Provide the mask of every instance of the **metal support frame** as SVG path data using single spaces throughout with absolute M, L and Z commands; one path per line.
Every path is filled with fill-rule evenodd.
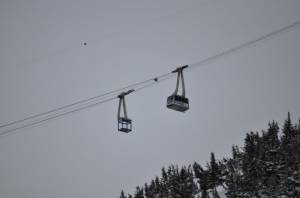
M 133 89 L 126 92 L 121 93 L 118 97 L 119 99 L 118 112 L 117 117 L 118 115 L 118 130 L 122 132 L 128 133 L 132 131 L 132 121 L 129 117 L 128 119 L 127 111 L 126 107 L 125 96 L 134 91 Z M 121 116 L 121 111 L 123 108 L 123 112 L 124 116 Z
M 185 97 L 185 86 L 183 73 L 183 69 L 187 68 L 189 66 L 187 65 L 180 67 L 173 71 L 171 72 L 176 73 L 178 73 L 177 78 L 176 89 L 175 87 L 174 95 L 178 95 L 180 81 L 181 79 L 182 95 L 180 96 Z
M 126 118 L 128 118 L 127 113 L 126 107 L 125 98 L 124 96 L 119 96 L 119 100 L 118 113 L 118 119 L 122 118 L 121 117 L 121 109 L 123 106 L 124 118 L 128 119 Z
M 121 110 L 123 106 L 123 108 L 124 118 L 128 119 L 127 111 L 126 107 L 125 96 L 135 91 L 132 89 L 126 92 L 121 93 L 118 97 L 119 97 L 118 115 L 118 119 L 122 118 L 121 117 Z

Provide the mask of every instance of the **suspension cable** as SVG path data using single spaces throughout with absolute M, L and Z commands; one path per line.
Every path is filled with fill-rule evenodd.
M 103 97 L 118 93 L 126 89 L 135 88 L 135 92 L 145 89 L 159 82 L 165 81 L 174 76 L 172 71 L 153 78 L 126 86 L 103 94 L 86 99 L 78 101 L 68 105 L 63 106 L 41 113 L 29 116 L 22 119 L 4 124 L 0 126 L 0 129 L 9 127 L 17 124 L 24 123 L 24 125 L 17 127 L 11 129 L 5 130 L 0 134 L 1 136 L 20 129 L 31 126 L 36 125 L 43 122 L 72 113 L 104 103 L 108 102 L 117 98 L 119 98 L 115 96 L 101 101 Z M 287 26 L 281 28 L 250 41 L 246 42 L 234 47 L 202 60 L 192 64 L 187 68 L 189 70 L 197 67 L 202 66 L 210 62 L 228 55 L 240 50 L 248 47 L 265 40 L 271 38 L 297 26 L 300 25 L 300 21 L 291 24 Z M 89 103 L 82 107 L 75 108 L 75 109 L 60 113 L 52 115 L 50 114 L 68 109 L 77 105 L 81 105 L 87 103 Z M 41 120 L 25 123 L 26 121 L 30 121 L 36 118 L 42 117 L 43 116 L 50 116 Z M 100 100 L 95 102 L 91 104 L 88 104 L 93 101 L 93 100 Z

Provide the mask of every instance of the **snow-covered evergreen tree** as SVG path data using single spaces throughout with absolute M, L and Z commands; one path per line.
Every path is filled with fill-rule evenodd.
M 163 168 L 160 177 L 156 177 L 148 185 L 147 183 L 142 187 L 137 187 L 134 196 L 129 195 L 126 197 L 122 190 L 120 198 L 220 198 L 218 189 L 222 188 L 226 191 L 225 195 L 230 198 L 251 198 L 258 197 L 267 198 L 265 197 L 295 198 L 300 197 L 300 122 L 294 125 L 292 123 L 290 114 L 289 114 L 283 125 L 282 134 L 280 138 L 280 129 L 278 125 L 275 121 L 269 123 L 269 127 L 266 131 L 262 131 L 261 135 L 253 132 L 247 133 L 243 146 L 240 150 L 237 146 L 232 146 L 232 157 L 224 159 L 220 161 L 216 160 L 213 152 L 210 159 L 205 168 L 196 162 L 191 166 L 178 168 L 178 166 L 170 165 L 167 169 Z

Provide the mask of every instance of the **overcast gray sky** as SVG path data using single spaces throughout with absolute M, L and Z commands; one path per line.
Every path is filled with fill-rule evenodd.
M 185 73 L 187 96 L 190 100 L 191 109 L 183 114 L 165 108 L 166 99 L 175 89 L 175 78 L 127 97 L 128 115 L 133 119 L 134 127 L 132 134 L 118 133 L 116 120 L 117 100 L 33 127 L 20 130 L 15 133 L 0 138 L 0 198 L 52 198 L 56 197 L 73 198 L 100 198 L 118 197 L 121 189 L 131 193 L 138 186 L 160 174 L 161 167 L 174 163 L 182 165 L 197 161 L 203 165 L 209 158 L 209 154 L 212 150 L 219 157 L 228 156 L 233 144 L 241 145 L 246 132 L 265 129 L 269 120 L 284 121 L 289 110 L 296 121 L 300 116 L 300 94 L 299 90 L 300 78 L 300 28 L 296 27 L 277 36 Z M 135 0 L 120 1 L 26 0 L 0 0 L 0 87 L 1 95 L 0 110 L 0 123 L 2 124 L 93 96 L 170 71 L 179 65 L 193 63 L 300 20 L 300 0 L 171 0 L 157 1 Z

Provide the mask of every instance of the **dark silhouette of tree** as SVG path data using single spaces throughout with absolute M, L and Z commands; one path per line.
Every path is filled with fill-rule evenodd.
M 121 192 L 120 198 L 127 198 L 125 195 L 123 189 Z
M 212 191 L 213 198 L 218 198 L 220 197 L 217 191 L 217 187 L 221 185 L 222 183 L 221 170 L 220 166 L 217 162 L 215 158 L 215 156 L 213 152 L 211 154 L 210 165 L 208 167 L 209 176 L 208 178 L 209 182 L 209 186 Z
M 144 193 L 143 188 L 137 187 L 136 186 L 136 191 L 134 195 L 134 198 L 144 198 Z
M 198 183 L 200 187 L 201 197 L 202 198 L 209 198 L 208 189 L 209 191 L 209 173 L 208 171 L 203 169 L 199 164 L 195 162 L 193 166 L 194 170 L 194 173 Z

